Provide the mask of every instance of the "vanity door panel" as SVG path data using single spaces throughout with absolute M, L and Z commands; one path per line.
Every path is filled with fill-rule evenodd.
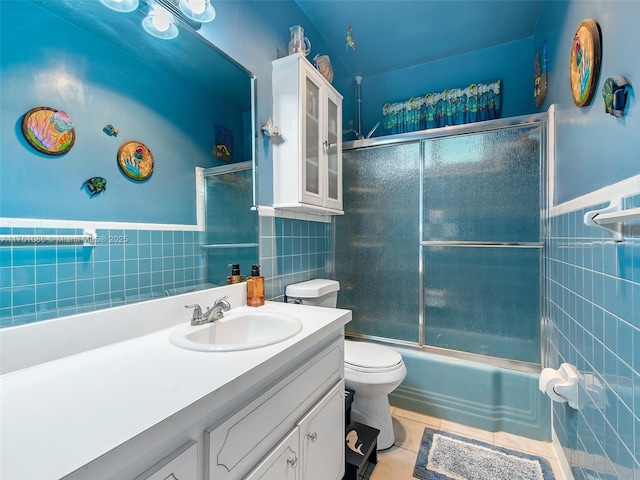
M 300 480 L 300 475 L 298 446 L 299 440 L 299 431 L 297 427 L 243 480 Z
M 345 432 L 344 428 L 345 422 L 344 381 L 340 381 L 299 423 L 300 436 L 301 472 L 303 480 L 339 480 L 343 477 L 345 466 Z
M 289 432 L 295 427 L 299 419 L 321 399 L 344 375 L 343 352 L 343 338 L 339 339 L 304 364 L 267 391 L 225 420 L 205 430 L 205 478 L 212 480 L 231 480 L 243 477 Z

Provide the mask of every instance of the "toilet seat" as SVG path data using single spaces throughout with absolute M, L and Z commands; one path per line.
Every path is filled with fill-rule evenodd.
M 363 342 L 358 342 L 345 340 L 344 362 L 346 368 L 354 371 L 366 373 L 382 373 L 395 371 L 403 368 L 403 361 L 401 355 L 393 349 L 379 345 Z

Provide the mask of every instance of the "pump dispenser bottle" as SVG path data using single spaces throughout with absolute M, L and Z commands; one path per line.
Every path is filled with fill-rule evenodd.
M 260 266 L 255 264 L 252 267 L 251 275 L 247 279 L 247 305 L 256 307 L 264 305 L 265 300 L 264 285 L 264 277 L 260 275 Z
M 240 269 L 239 264 L 232 264 L 231 266 L 232 268 L 231 275 L 227 277 L 227 284 L 233 284 L 240 283 L 244 281 L 244 276 L 240 274 Z

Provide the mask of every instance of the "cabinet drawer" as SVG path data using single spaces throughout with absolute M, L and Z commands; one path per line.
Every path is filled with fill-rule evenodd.
M 189 480 L 197 480 L 198 463 L 197 454 L 197 442 L 194 440 L 187 443 L 136 478 L 135 480 L 164 480 L 168 479 Z
M 294 428 L 298 420 L 334 385 L 344 377 L 343 351 L 343 339 L 339 338 L 335 342 L 280 381 L 274 386 L 224 421 L 205 430 L 205 478 L 212 480 L 228 480 L 241 478 L 269 452 L 278 441 Z

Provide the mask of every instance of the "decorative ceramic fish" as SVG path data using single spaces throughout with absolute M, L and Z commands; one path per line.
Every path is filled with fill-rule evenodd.
M 103 128 L 104 133 L 110 136 L 112 136 L 117 137 L 119 130 L 112 125 L 110 123 Z
M 100 193 L 106 190 L 107 179 L 100 177 L 92 177 L 83 183 L 83 187 L 86 187 L 89 192 L 91 197 Z
M 358 438 L 358 434 L 356 430 L 351 430 L 346 437 L 346 443 L 349 449 L 361 455 L 365 455 L 362 451 L 362 442 L 359 442 Z
M 355 49 L 355 41 L 353 37 L 353 31 L 352 27 L 351 22 L 349 22 L 347 31 L 346 40 L 346 49 L 347 51 L 350 46 L 354 51 Z
M 606 79 L 602 90 L 605 112 L 609 113 L 617 118 L 621 118 L 625 115 L 629 86 L 627 79 L 620 76 L 614 76 Z

